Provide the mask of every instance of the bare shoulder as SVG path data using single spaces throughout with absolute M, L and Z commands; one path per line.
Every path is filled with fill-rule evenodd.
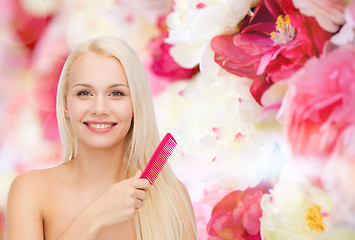
M 26 172 L 19 175 L 14 179 L 11 185 L 8 198 L 8 203 L 9 205 L 16 200 L 16 202 L 22 201 L 21 200 L 24 195 L 25 197 L 29 199 L 38 197 L 38 194 L 41 188 L 37 186 L 40 184 L 42 185 L 45 182 L 41 179 L 43 179 L 43 175 L 41 171 L 37 170 L 33 170 Z
M 42 169 L 40 170 L 31 170 L 23 173 L 17 176 L 14 180 L 11 187 L 20 187 L 24 185 L 27 187 L 31 186 L 32 185 L 37 182 L 39 182 L 45 178 L 45 171 L 46 173 L 47 169 Z
M 33 239 L 43 239 L 43 221 L 42 208 L 45 201 L 45 194 L 50 185 L 53 168 L 52 169 L 32 170 L 21 174 L 14 179 L 11 185 L 8 197 L 7 206 L 7 225 L 8 239 L 32 239 L 27 236 L 33 236 Z
M 50 188 L 53 176 L 53 173 L 58 171 L 58 166 L 53 168 L 44 169 L 38 170 L 31 170 L 21 174 L 16 177 L 13 181 L 11 185 L 8 197 L 8 209 L 12 210 L 11 207 L 18 209 L 26 207 L 33 211 L 35 209 L 40 212 L 43 197 Z
M 8 203 L 10 204 L 13 202 L 19 203 L 23 202 L 32 203 L 31 207 L 36 207 L 37 204 L 40 207 L 46 202 L 42 199 L 45 199 L 46 195 L 52 187 L 56 176 L 60 175 L 61 169 L 61 165 L 54 167 L 45 169 L 33 170 L 28 171 L 21 174 L 16 177 L 13 181 L 11 185 L 8 197 Z
M 58 171 L 58 167 L 54 167 L 52 168 L 36 170 L 31 170 L 21 174 L 16 177 L 13 181 L 11 185 L 10 192 L 12 194 L 24 192 L 22 193 L 28 193 L 30 197 L 36 195 L 37 197 L 40 195 L 38 195 L 41 191 L 45 191 L 46 185 L 47 187 L 50 183 L 53 173 Z

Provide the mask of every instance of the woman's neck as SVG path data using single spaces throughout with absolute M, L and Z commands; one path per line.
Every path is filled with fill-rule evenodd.
M 83 146 L 78 146 L 78 152 L 76 157 L 69 162 L 70 170 L 74 175 L 78 177 L 78 181 L 82 182 L 83 185 L 89 184 L 90 186 L 105 187 L 117 182 L 121 181 L 127 178 L 127 173 L 124 165 L 123 158 L 123 143 L 122 145 L 114 148 L 108 149 L 96 149 L 90 148 Z

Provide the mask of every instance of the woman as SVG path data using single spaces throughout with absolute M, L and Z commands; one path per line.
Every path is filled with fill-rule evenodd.
M 149 240 L 196 239 L 195 221 L 190 199 L 185 188 L 177 179 L 167 163 L 152 187 L 148 181 L 140 178 L 141 171 L 146 165 L 159 142 L 150 90 L 144 70 L 138 58 L 131 48 L 121 40 L 111 37 L 102 37 L 85 42 L 77 46 L 68 57 L 62 71 L 58 86 L 57 101 L 57 116 L 65 162 L 57 167 L 47 169 L 30 171 L 17 177 L 11 187 L 8 200 L 7 221 L 8 240 L 21 239 L 140 239 Z

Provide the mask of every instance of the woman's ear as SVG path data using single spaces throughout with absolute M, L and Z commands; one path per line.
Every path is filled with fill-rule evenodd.
M 68 107 L 67 100 L 66 96 L 65 99 L 65 106 L 64 110 L 65 116 L 66 118 L 70 118 Z
M 66 106 L 64 112 L 65 113 L 65 117 L 67 118 L 71 118 L 69 116 L 69 112 Z

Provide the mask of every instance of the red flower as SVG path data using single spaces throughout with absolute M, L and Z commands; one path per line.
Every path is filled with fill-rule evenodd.
M 213 209 L 210 221 L 207 225 L 207 231 L 210 236 L 209 239 L 222 240 L 220 239 L 233 240 L 260 240 L 260 219 L 262 215 L 262 210 L 260 204 L 261 199 L 263 195 L 270 187 L 259 185 L 253 188 L 249 188 L 243 191 L 234 191 L 225 196 Z
M 254 11 L 254 16 L 245 18 L 240 24 L 240 32 L 234 35 L 223 35 L 217 36 L 211 41 L 211 46 L 215 53 L 215 61 L 222 67 L 228 71 L 239 76 L 254 79 L 254 82 L 250 90 L 256 101 L 260 103 L 260 99 L 264 91 L 275 82 L 288 78 L 295 72 L 304 65 L 307 60 L 312 56 L 319 56 L 322 52 L 324 44 L 331 36 L 331 34 L 323 30 L 314 18 L 302 15 L 293 5 L 291 0 L 283 0 L 277 1 L 269 0 L 265 0 L 258 5 Z
M 286 126 L 288 138 L 292 145 L 293 153 L 297 155 L 309 155 L 328 158 L 329 155 L 334 153 L 341 154 L 354 158 L 353 146 L 355 129 L 355 115 L 354 111 L 355 103 L 355 84 L 354 80 L 355 72 L 355 46 L 345 46 L 331 52 L 327 55 L 317 58 L 312 59 L 289 80 L 289 93 L 284 103 Z
M 5 16 L 6 22 L 12 30 L 12 34 L 16 35 L 11 38 L 12 43 L 22 44 L 33 50 L 36 44 L 41 37 L 52 17 L 51 15 L 45 16 L 35 16 L 26 10 L 22 5 L 22 1 L 18 0 L 11 1 L 6 1 L 1 7 L 5 9 L 6 13 Z
M 163 16 L 158 19 L 158 26 L 160 30 L 160 36 L 155 38 L 150 42 L 149 47 L 152 53 L 153 62 L 151 66 L 152 71 L 157 75 L 165 77 L 171 80 L 188 79 L 190 78 L 200 70 L 198 66 L 194 68 L 190 69 L 184 68 L 177 64 L 170 54 L 169 50 L 173 46 L 165 42 L 165 40 L 168 36 L 168 32 L 166 24 L 166 16 Z

